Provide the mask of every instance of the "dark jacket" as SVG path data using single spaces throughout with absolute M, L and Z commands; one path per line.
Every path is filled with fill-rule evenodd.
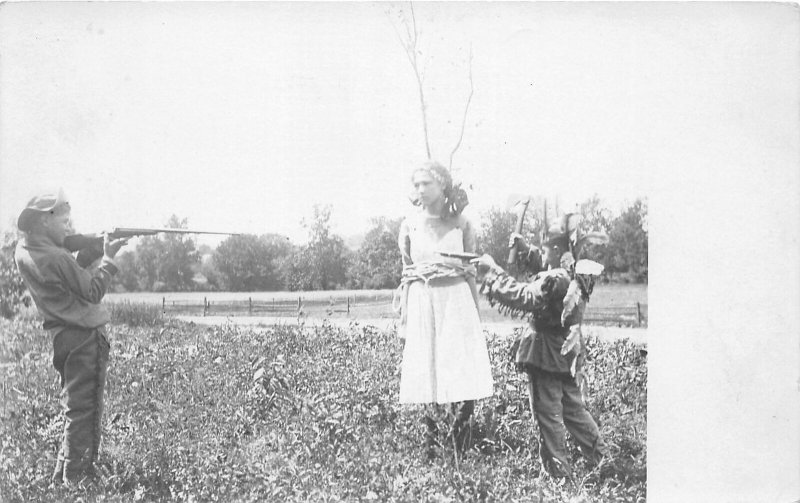
M 111 260 L 104 257 L 99 266 L 92 271 L 80 267 L 73 256 L 65 249 L 57 246 L 44 236 L 29 235 L 18 243 L 15 254 L 15 261 L 22 277 L 31 294 L 39 312 L 45 320 L 45 328 L 58 330 L 67 327 L 96 328 L 105 324 L 110 320 L 109 312 L 100 303 L 107 290 L 112 277 L 118 270 Z

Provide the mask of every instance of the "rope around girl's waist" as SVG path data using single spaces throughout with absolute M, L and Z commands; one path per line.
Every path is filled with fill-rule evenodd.
M 407 296 L 403 294 L 410 284 L 417 281 L 421 281 L 428 287 L 431 280 L 446 278 L 467 278 L 476 276 L 476 270 L 474 266 L 441 262 L 421 262 L 408 265 L 404 265 L 400 284 L 395 291 L 393 295 L 392 305 L 395 312 L 400 312 L 401 308 L 405 306 Z

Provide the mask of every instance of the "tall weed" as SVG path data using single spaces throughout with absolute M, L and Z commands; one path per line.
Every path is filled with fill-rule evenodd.
M 107 303 L 106 305 L 110 312 L 112 323 L 125 324 L 134 327 L 144 326 L 149 327 L 160 325 L 165 320 L 161 309 L 158 305 L 141 302 L 133 302 L 124 300 L 119 302 Z
M 421 409 L 397 404 L 401 345 L 394 332 L 353 323 L 348 327 L 291 325 L 247 330 L 233 326 L 205 327 L 168 320 L 158 326 L 112 325 L 112 352 L 99 479 L 88 487 L 68 489 L 48 485 L 61 426 L 55 374 L 49 363 L 49 341 L 33 323 L 0 321 L 4 335 L 12 329 L 20 335 L 3 340 L 2 351 L 3 377 L 8 386 L 0 435 L 0 495 L 3 501 L 563 501 L 580 497 L 585 501 L 642 501 L 645 495 L 646 389 L 646 354 L 624 342 L 590 341 L 592 399 L 589 406 L 601 419 L 603 433 L 613 446 L 612 470 L 602 475 L 583 466 L 575 452 L 578 485 L 560 484 L 539 469 L 537 432 L 527 402 L 525 376 L 514 372 L 507 358 L 508 338 L 490 335 L 490 348 L 496 384 L 494 396 L 477 404 L 468 451 L 457 460 L 446 441 L 438 459 L 429 464 L 423 457 Z

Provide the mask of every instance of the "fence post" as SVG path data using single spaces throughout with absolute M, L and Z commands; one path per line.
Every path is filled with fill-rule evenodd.
M 162 314 L 165 313 L 165 305 L 166 300 L 165 297 L 162 297 Z
M 301 310 L 302 305 L 301 298 L 302 297 L 298 296 L 298 304 L 297 311 L 300 312 Z
M 348 295 L 347 300 L 347 313 L 349 316 L 350 312 L 350 298 Z
M 637 322 L 639 327 L 641 327 L 641 310 L 640 303 L 638 302 L 636 302 L 637 312 Z
M 249 307 L 248 312 L 251 317 L 252 315 L 252 299 L 253 298 L 249 297 Z
M 203 315 L 205 318 L 207 311 L 207 299 L 208 298 L 204 297 L 203 304 Z

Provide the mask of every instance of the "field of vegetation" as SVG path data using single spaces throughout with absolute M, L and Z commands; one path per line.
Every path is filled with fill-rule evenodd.
M 601 341 L 587 328 L 590 345 L 588 372 L 591 398 L 588 409 L 598 418 L 611 453 L 599 469 L 589 470 L 574 450 L 575 481 L 559 483 L 542 471 L 537 452 L 537 430 L 528 408 L 525 377 L 515 373 L 508 359 L 509 338 L 490 334 L 489 343 L 495 379 L 495 396 L 478 402 L 469 449 L 458 459 L 444 437 L 438 458 L 429 463 L 423 456 L 421 409 L 397 404 L 401 343 L 393 332 L 354 322 L 344 329 L 330 324 L 240 328 L 232 325 L 205 327 L 162 317 L 158 307 L 128 304 L 115 307 L 111 331 L 112 353 L 98 479 L 85 487 L 69 488 L 49 485 L 61 426 L 57 375 L 51 364 L 51 340 L 30 315 L 0 321 L 0 366 L 4 388 L 0 437 L 0 500 L 7 502 L 58 501 L 431 501 L 509 501 L 532 502 L 591 501 L 644 501 L 646 496 L 647 350 L 626 340 Z

